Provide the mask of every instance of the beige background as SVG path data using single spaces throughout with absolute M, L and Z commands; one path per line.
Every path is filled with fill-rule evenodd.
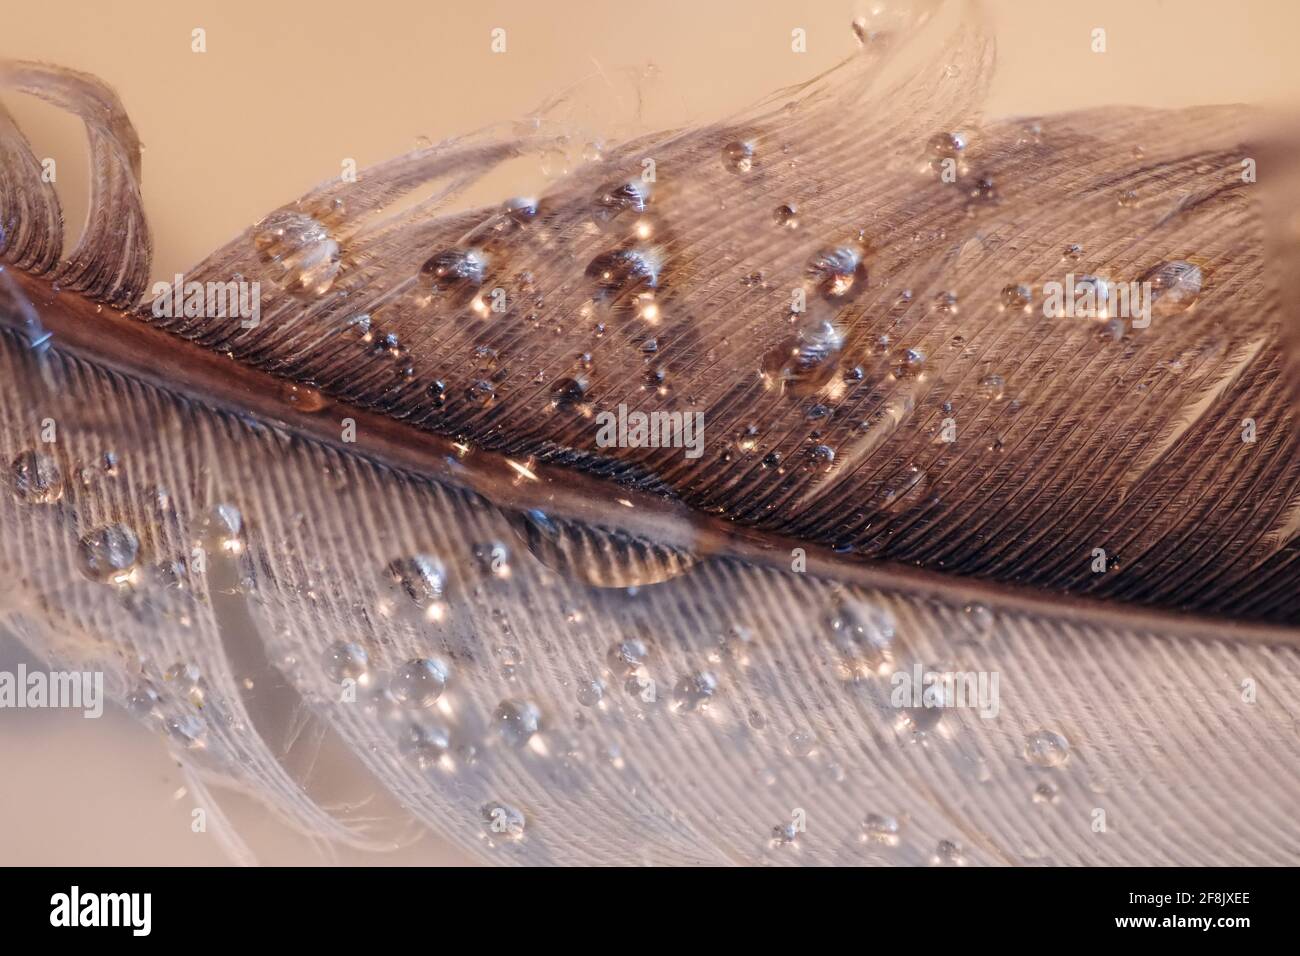
M 849 22 L 864 6 L 851 0 L 647 0 L 643 2 L 351 0 L 139 0 L 8 4 L 0 17 L 0 56 L 46 60 L 97 74 L 116 86 L 144 141 L 144 196 L 156 243 L 154 275 L 163 278 L 188 267 L 273 207 L 338 174 L 345 156 L 363 166 L 414 147 L 421 136 L 435 140 L 493 123 L 518 121 L 559 92 L 573 91 L 560 116 L 598 133 L 620 135 L 707 119 L 741 109 L 773 89 L 808 78 L 855 50 Z M 1094 0 L 992 0 L 984 5 L 999 37 L 999 65 L 989 109 L 992 114 L 1019 114 L 1115 104 L 1164 106 L 1282 100 L 1300 91 L 1300 60 L 1295 54 L 1300 5 L 1290 0 Z M 76 714 L 0 712 L 0 863 L 218 863 L 225 859 L 213 839 L 189 831 L 189 798 L 161 743 L 119 713 L 88 722 Z M 10 99 L 8 103 L 35 142 L 38 156 L 54 156 L 70 222 L 84 217 L 86 165 L 79 126 L 40 104 Z M 265 862 L 325 862 L 325 857 L 260 814 L 245 809 L 235 817 Z M 514 170 L 519 182 L 489 184 L 503 194 L 536 188 L 541 170 Z M 790 29 L 807 29 L 810 51 L 801 57 L 790 52 Z M 494 26 L 507 29 L 508 54 L 489 53 L 489 32 Z M 1088 49 L 1093 27 L 1107 29 L 1108 52 L 1099 56 Z M 364 862 L 395 862 L 421 858 L 428 846 Z M 207 53 L 191 53 L 191 29 L 206 29 Z M 0 644 L 0 667 L 12 668 L 16 651 Z

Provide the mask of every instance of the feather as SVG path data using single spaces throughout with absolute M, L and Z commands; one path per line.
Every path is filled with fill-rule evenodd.
M 487 861 L 533 863 L 1272 864 L 1296 861 L 1297 519 L 1297 462 L 1286 344 L 1258 200 L 1240 174 L 1248 123 L 1238 108 L 1097 111 L 1010 121 L 978 115 L 993 63 L 992 41 L 970 7 L 921 8 L 915 23 L 888 36 L 863 26 L 861 55 L 732 119 L 628 142 L 531 200 L 460 211 L 453 202 L 496 164 L 546 149 L 545 137 L 486 131 L 399 157 L 281 207 L 141 306 L 150 247 L 140 203 L 138 138 L 113 94 L 99 81 L 50 66 L 6 65 L 0 81 L 86 117 L 96 177 L 88 228 L 67 265 L 57 265 L 59 211 L 16 127 L 0 116 L 0 251 L 0 445 L 12 492 L 0 502 L 3 622 L 52 665 L 104 671 L 114 695 L 171 745 L 199 786 L 250 793 L 310 835 L 380 850 L 429 832 Z M 257 288 L 256 315 L 185 306 L 186 289 Z M 1048 317 L 1043 299 L 1075 280 L 1101 309 Z M 633 441 L 632 413 L 667 425 L 661 442 Z M 1132 284 L 1151 293 L 1148 325 L 1119 295 Z M 927 674 L 956 675 L 936 703 Z

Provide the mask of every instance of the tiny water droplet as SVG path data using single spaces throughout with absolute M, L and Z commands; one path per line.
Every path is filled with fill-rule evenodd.
M 718 686 L 717 678 L 710 671 L 697 671 L 679 678 L 674 689 L 674 696 L 677 709 L 682 712 L 692 712 L 704 709 L 716 693 Z
M 861 825 L 863 840 L 888 846 L 897 846 L 900 841 L 900 825 L 896 817 L 872 813 L 866 816 Z
M 941 840 L 937 845 L 933 861 L 936 865 L 951 866 L 963 866 L 966 862 L 962 846 L 957 842 L 950 840 Z
M 827 620 L 831 641 L 839 653 L 846 676 L 855 677 L 889 672 L 894 664 L 895 621 L 892 614 L 886 610 L 856 599 L 846 597 L 839 600 L 832 610 Z
M 64 488 L 62 472 L 54 458 L 42 452 L 29 450 L 18 455 L 11 464 L 11 475 L 13 491 L 19 500 L 31 504 L 50 504 L 59 501 L 63 494 Z
M 995 402 L 1001 401 L 1005 393 L 1005 378 L 999 374 L 993 373 L 985 376 L 980 380 L 977 393 L 980 400 Z
M 648 655 L 648 649 L 645 643 L 640 639 L 632 638 L 617 642 L 609 651 L 607 655 L 607 660 L 610 670 L 615 676 L 622 677 L 630 675 L 643 665 Z
M 394 560 L 387 566 L 386 571 L 394 583 L 420 608 L 425 608 L 440 601 L 445 589 L 445 571 L 440 561 L 429 555 L 418 554 Z
M 530 701 L 512 698 L 501 702 L 494 713 L 494 724 L 501 738 L 510 746 L 518 748 L 525 746 L 539 729 L 541 716 L 538 707 Z
M 1051 804 L 1056 802 L 1059 798 L 1059 791 L 1056 785 L 1049 781 L 1044 781 L 1037 786 L 1033 793 L 1033 802 L 1043 804 Z
M 1032 301 L 1032 290 L 1028 285 L 1020 284 L 1013 284 L 1004 287 L 1001 294 L 1001 304 L 1008 310 L 1028 311 Z
M 576 697 L 579 704 L 585 707 L 593 707 L 600 703 L 603 698 L 605 689 L 604 683 L 597 679 L 580 681 Z
M 792 755 L 798 757 L 806 757 L 812 753 L 816 744 L 816 739 L 813 734 L 806 731 L 795 731 L 790 734 L 787 740 L 789 750 Z
M 1066 763 L 1070 754 L 1070 743 L 1062 734 L 1046 730 L 1038 730 L 1025 737 L 1024 753 L 1025 759 L 1032 765 L 1042 767 L 1057 767 Z

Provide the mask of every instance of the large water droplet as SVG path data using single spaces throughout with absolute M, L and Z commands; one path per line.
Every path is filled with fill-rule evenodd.
M 795 395 L 810 394 L 825 385 L 834 375 L 843 349 L 844 339 L 839 329 L 830 320 L 808 322 L 794 334 L 769 350 L 763 361 L 763 374 L 783 389 L 787 388 Z
M 600 290 L 608 295 L 645 291 L 657 287 L 660 263 L 658 255 L 651 250 L 634 247 L 616 250 L 599 255 L 593 259 L 586 269 L 587 277 L 593 279 Z
M 452 249 L 438 253 L 426 261 L 421 267 L 420 272 L 430 283 L 434 289 L 442 292 L 453 291 L 466 291 L 471 292 L 483 284 L 486 268 L 486 258 L 478 249 Z
M 806 274 L 817 290 L 825 298 L 831 300 L 843 298 L 851 292 L 856 294 L 867 286 L 868 276 L 861 250 L 847 246 L 820 250 L 811 258 L 806 268 Z

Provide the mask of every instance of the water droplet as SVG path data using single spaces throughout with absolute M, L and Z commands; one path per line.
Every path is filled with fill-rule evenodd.
M 552 400 L 557 407 L 565 408 L 581 404 L 586 400 L 589 384 L 587 377 L 580 375 L 572 377 L 566 377 L 556 380 L 550 388 Z
M 956 314 L 959 309 L 959 297 L 954 291 L 941 291 L 935 295 L 932 303 L 933 309 L 936 313 L 945 314 Z
M 986 637 L 992 630 L 994 619 L 993 612 L 986 606 L 979 603 L 969 603 L 963 608 L 964 620 L 967 631 L 976 638 Z
M 1035 803 L 1046 804 L 1056 803 L 1059 798 L 1059 791 L 1056 785 L 1049 781 L 1044 781 L 1037 786 L 1033 793 L 1033 800 Z
M 806 395 L 818 390 L 834 376 L 845 340 L 839 329 L 831 321 L 816 321 L 804 325 L 792 336 L 775 345 L 764 357 L 763 372 L 767 378 L 796 395 Z
M 486 270 L 486 258 L 479 249 L 450 249 L 434 255 L 421 266 L 420 272 L 431 284 L 434 289 L 443 292 L 454 291 L 471 293 L 483 283 Z
M 862 821 L 861 825 L 864 842 L 871 842 L 893 847 L 898 845 L 900 841 L 900 824 L 894 816 L 870 814 Z
M 203 722 L 197 717 L 191 714 L 180 714 L 169 716 L 164 722 L 164 729 L 171 738 L 182 746 L 188 749 L 195 749 L 201 747 L 204 730 Z
M 612 220 L 625 211 L 644 212 L 647 207 L 650 191 L 649 184 L 638 178 L 630 181 L 603 187 L 597 194 L 598 217 L 604 221 Z
M 104 582 L 127 583 L 139 559 L 139 541 L 134 531 L 125 525 L 118 523 L 99 528 L 82 537 L 79 543 L 80 566 L 83 573 L 92 580 Z
M 597 679 L 580 681 L 576 697 L 579 704 L 585 707 L 593 707 L 600 703 L 604 696 L 605 686 L 603 682 Z
M 952 866 L 961 866 L 966 864 L 963 847 L 958 843 L 951 840 L 941 840 L 937 845 L 934 859 L 932 861 L 935 865 Z
M 12 487 L 16 496 L 20 501 L 32 504 L 48 504 L 58 502 L 62 496 L 64 488 L 62 472 L 53 457 L 38 451 L 25 451 L 16 457 L 11 464 Z
M 984 376 L 979 382 L 977 394 L 981 400 L 995 402 L 1003 400 L 1005 392 L 1005 378 L 999 374 L 994 373 Z
M 1003 288 L 1001 295 L 1001 304 L 1008 310 L 1017 310 L 1027 312 L 1032 304 L 1032 290 L 1028 285 L 1020 284 L 1012 284 Z
M 894 379 L 902 380 L 915 378 L 921 373 L 925 360 L 925 354 L 920 350 L 915 348 L 899 349 L 895 354 L 891 369 Z
M 339 641 L 332 644 L 325 653 L 324 662 L 326 671 L 333 683 L 340 684 L 346 679 L 361 680 L 367 673 L 368 657 L 365 650 L 356 643 Z
M 1165 317 L 1178 314 L 1188 309 L 1198 298 L 1202 290 L 1203 276 L 1202 271 L 1198 266 L 1183 260 L 1174 260 L 1162 263 L 1144 275 L 1141 280 L 1151 283 L 1152 312 L 1154 316 Z
M 447 729 L 440 724 L 428 720 L 416 719 L 404 723 L 398 735 L 398 750 L 405 758 L 413 762 L 422 770 L 426 770 L 436 765 L 448 750 L 450 741 Z
M 617 677 L 625 677 L 636 672 L 644 663 L 648 655 L 648 648 L 642 640 L 635 638 L 631 638 L 616 643 L 609 651 L 607 655 L 607 661 L 610 671 Z
M 789 229 L 796 229 L 799 224 L 796 208 L 792 205 L 788 204 L 784 204 L 777 207 L 774 212 L 774 220 L 777 226 Z
M 539 208 L 536 200 L 529 197 L 516 197 L 504 201 L 502 208 L 504 213 L 514 222 L 521 225 L 530 221 L 537 216 Z
M 829 472 L 833 467 L 835 459 L 835 450 L 826 445 L 816 445 L 809 451 L 810 459 L 815 469 L 824 472 Z
M 805 731 L 795 731 L 790 734 L 787 741 L 790 754 L 797 757 L 806 757 L 812 753 L 816 745 L 816 739 L 812 733 Z
M 448 677 L 446 666 L 440 661 L 424 658 L 416 658 L 402 665 L 394 675 L 390 688 L 391 695 L 403 706 L 413 709 L 429 707 L 439 699 L 445 689 Z
M 1063 260 L 1074 262 L 1081 259 L 1084 251 L 1082 246 L 1076 243 L 1072 243 L 1066 245 L 1063 251 L 1062 256 Z
M 821 295 L 828 300 L 839 299 L 852 292 L 859 292 L 868 285 L 868 275 L 861 249 L 845 246 L 821 250 L 811 258 L 806 268 L 806 275 Z
M 340 245 L 322 223 L 307 214 L 292 210 L 282 210 L 273 214 L 260 224 L 253 240 L 262 260 L 277 267 L 280 281 L 287 289 L 320 296 L 331 288 L 341 269 Z
M 480 379 L 472 382 L 466 389 L 465 394 L 466 400 L 475 405 L 486 407 L 494 402 L 496 397 L 495 386 L 489 381 L 485 379 Z
M 190 663 L 180 662 L 171 666 L 166 672 L 164 676 L 167 682 L 172 685 L 177 695 L 189 700 L 195 707 L 202 708 L 205 702 L 207 685 L 197 665 Z
M 1067 739 L 1061 734 L 1045 730 L 1039 730 L 1030 734 L 1025 738 L 1024 753 L 1025 759 L 1033 765 L 1041 767 L 1057 767 L 1066 763 L 1070 754 L 1070 745 Z
M 886 610 L 856 599 L 845 597 L 840 600 L 832 610 L 827 621 L 832 642 L 839 653 L 846 676 L 855 678 L 869 674 L 883 674 L 893 670 L 894 663 L 895 621 L 893 615 Z
M 682 712 L 691 712 L 705 709 L 716 692 L 718 685 L 716 677 L 710 671 L 697 671 L 679 678 L 674 689 L 674 698 L 677 709 Z
M 516 841 L 524 838 L 526 827 L 526 817 L 522 811 L 511 805 L 498 802 L 489 802 L 480 807 L 485 831 L 491 838 L 509 841 Z
M 747 173 L 752 169 L 755 159 L 755 149 L 753 143 L 742 141 L 733 141 L 722 148 L 722 161 L 725 168 L 734 173 Z
M 512 698 L 501 702 L 494 713 L 494 721 L 497 731 L 505 742 L 513 747 L 519 748 L 527 744 L 539 728 L 541 716 L 538 707 L 530 701 Z
M 127 696 L 126 703 L 130 712 L 138 716 L 147 716 L 154 712 L 160 701 L 159 694 L 150 683 L 146 681 L 136 686 Z
M 615 250 L 596 256 L 587 267 L 585 275 L 594 280 L 598 288 L 607 295 L 640 292 L 657 287 L 660 264 L 659 256 L 651 250 L 635 247 Z
M 439 603 L 445 590 L 445 570 L 440 561 L 428 555 L 418 554 L 409 557 L 394 560 L 387 566 L 386 571 L 394 583 L 421 609 Z
M 996 185 L 993 179 L 986 174 L 977 178 L 968 193 L 969 199 L 974 203 L 994 203 L 998 197 Z
M 796 825 L 792 822 L 785 824 L 774 826 L 772 830 L 771 846 L 776 847 L 793 845 L 797 843 L 799 831 Z

